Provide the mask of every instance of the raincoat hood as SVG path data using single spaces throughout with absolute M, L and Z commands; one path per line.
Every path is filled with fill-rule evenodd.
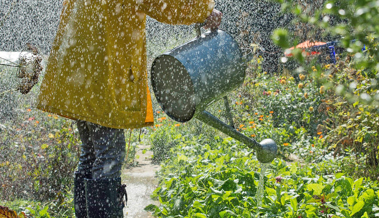
M 37 108 L 69 118 L 92 122 L 107 127 L 124 129 L 129 128 L 138 128 L 153 125 L 153 112 L 150 93 L 147 84 L 145 28 L 147 14 L 158 21 L 170 24 L 190 24 L 204 21 L 212 11 L 214 6 L 213 0 L 104 0 L 100 1 L 88 0 L 65 0 L 58 31 L 50 55 L 44 79 L 41 86 Z

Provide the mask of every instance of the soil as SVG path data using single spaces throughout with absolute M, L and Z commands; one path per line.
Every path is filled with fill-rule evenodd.
M 131 218 L 149 218 L 153 217 L 150 212 L 145 211 L 144 208 L 150 204 L 159 205 L 159 202 L 152 200 L 150 196 L 158 185 L 158 181 L 156 177 L 156 172 L 160 170 L 160 166 L 152 163 L 151 156 L 153 155 L 152 151 L 149 151 L 150 146 L 146 145 L 138 145 L 137 150 L 136 157 L 140 156 L 136 160 L 138 163 L 138 165 L 134 167 L 130 167 L 124 170 L 123 169 L 122 178 L 123 183 L 127 185 L 127 189 L 128 199 L 127 206 L 124 210 L 124 217 Z M 143 150 L 147 150 L 145 154 L 143 154 Z

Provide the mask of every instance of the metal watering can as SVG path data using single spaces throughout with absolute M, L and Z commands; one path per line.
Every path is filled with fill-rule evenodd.
M 151 79 L 153 90 L 158 102 L 166 114 L 175 121 L 182 122 L 186 122 L 195 117 L 197 119 L 217 129 L 235 139 L 244 143 L 249 147 L 257 150 L 257 158 L 260 162 L 265 163 L 271 162 L 276 156 L 277 152 L 277 145 L 272 139 L 266 139 L 259 143 L 253 139 L 248 137 L 237 131 L 234 127 L 233 121 L 228 102 L 227 93 L 242 85 L 245 79 L 246 63 L 243 58 L 239 47 L 236 41 L 227 33 L 221 30 L 212 30 L 202 35 L 198 24 L 197 29 L 198 36 L 191 41 L 159 56 L 153 61 L 151 72 Z M 229 126 L 205 110 L 209 105 L 223 97 L 228 115 Z

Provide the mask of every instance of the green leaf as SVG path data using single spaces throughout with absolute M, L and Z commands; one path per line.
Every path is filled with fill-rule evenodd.
M 41 147 L 41 149 L 45 149 L 49 147 L 50 146 L 46 144 L 42 144 Z
M 288 48 L 290 47 L 289 40 L 288 31 L 285 29 L 276 29 L 273 33 L 271 37 L 274 42 L 274 43 L 283 48 Z
M 315 195 L 319 195 L 321 194 L 324 187 L 322 184 L 308 184 L 307 187 L 309 191 L 312 191 L 313 189 L 313 194 Z
M 352 216 L 361 210 L 364 206 L 364 201 L 359 201 L 359 202 L 355 204 L 351 213 L 350 216 Z
M 292 207 L 295 212 L 298 210 L 298 205 L 297 198 L 295 197 L 293 198 L 291 198 L 290 201 Z
M 200 201 L 196 201 L 193 203 L 193 207 L 196 208 L 203 208 L 204 206 L 205 205 L 199 202 Z
M 159 210 L 158 206 L 157 206 L 153 204 L 150 204 L 148 205 L 143 209 L 150 212 L 155 212 L 158 208 Z
M 224 210 L 226 211 L 221 211 L 219 214 L 221 218 L 227 217 L 226 216 L 227 214 L 231 216 L 236 216 L 238 215 L 233 212 L 234 211 L 228 210 Z
M 355 202 L 355 196 L 351 196 L 349 197 L 348 197 L 347 201 L 350 206 L 353 206 Z
M 188 157 L 184 156 L 186 155 L 180 154 L 182 155 L 178 155 L 178 159 L 179 163 L 181 160 L 186 161 L 188 160 Z
M 363 181 L 363 178 L 361 178 L 355 181 L 353 186 L 355 190 L 354 191 L 354 192 L 358 192 L 361 185 Z
M 369 218 L 368 214 L 367 213 L 366 211 L 363 216 L 360 218 Z
M 290 173 L 292 174 L 296 174 L 297 170 L 297 168 L 296 164 L 292 164 L 290 169 Z
M 193 215 L 195 216 L 193 217 L 200 218 L 207 218 L 205 214 L 201 213 L 197 213 Z
M 336 179 L 340 179 L 343 175 L 344 177 L 344 173 L 338 173 L 335 175 Z

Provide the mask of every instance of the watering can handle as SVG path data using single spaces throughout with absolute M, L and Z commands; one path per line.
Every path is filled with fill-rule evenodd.
M 195 26 L 196 33 L 197 37 L 200 37 L 201 35 L 201 28 L 205 26 L 206 26 L 206 22 L 202 22 L 204 23 L 196 23 Z M 213 29 L 210 30 L 213 32 L 218 30 L 218 28 L 217 28 Z

